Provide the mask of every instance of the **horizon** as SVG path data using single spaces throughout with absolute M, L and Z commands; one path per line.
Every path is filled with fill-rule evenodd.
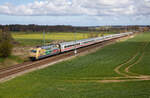
M 66 26 L 79 27 L 102 27 L 113 26 L 111 27 L 120 26 L 150 26 L 150 25 L 102 25 L 88 26 L 81 25 L 81 26 L 67 25 L 52 25 L 38 24 L 0 24 L 1 26 L 14 25 L 19 25 L 23 26 L 23 25 L 27 26 L 31 25 L 42 26 Z

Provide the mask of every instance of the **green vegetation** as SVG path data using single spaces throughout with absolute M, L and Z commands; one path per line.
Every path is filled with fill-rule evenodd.
M 3 62 L 4 60 L 4 58 L 0 58 L 0 62 Z
M 45 39 L 52 40 L 74 40 L 75 38 L 75 36 L 74 38 L 75 34 L 73 33 L 46 33 L 45 35 Z M 43 33 L 28 33 L 30 34 L 24 33 L 26 34 L 20 33 L 13 33 L 13 37 L 17 39 L 43 39 Z M 76 33 L 76 37 L 76 39 L 80 39 L 87 38 L 87 34 L 85 33 L 86 34 L 82 33 Z
M 17 56 L 10 56 L 6 58 L 0 58 L 0 68 L 2 68 L 14 65 L 19 63 L 23 63 L 24 61 L 24 60 Z
M 12 39 L 11 34 L 4 30 L 0 30 L 0 57 L 5 57 L 5 58 L 11 55 L 12 49 L 13 47 L 11 41 L 12 43 Z
M 28 33 L 14 33 L 12 34 L 14 39 L 16 39 L 16 41 L 18 41 L 21 45 L 26 46 L 41 45 L 43 45 L 43 34 L 38 32 L 39 33 L 30 33 L 32 34 Z M 45 35 L 45 39 L 47 43 L 49 43 L 55 40 L 64 40 L 66 41 L 75 40 L 75 34 L 71 33 L 46 33 Z M 77 35 L 77 39 L 83 39 L 83 36 L 86 38 L 87 35 L 81 34 L 78 33 Z
M 23 62 L 23 60 L 16 56 L 14 56 L 12 55 L 13 43 L 13 39 L 10 33 L 7 32 L 7 28 L 2 29 L 4 30 L 0 30 L 0 68 L 9 66 L 15 64 L 17 64 Z
M 99 81 L 105 78 L 115 77 L 119 77 L 122 75 L 116 74 L 114 70 L 116 67 L 130 59 L 134 55 L 139 51 L 146 51 L 145 52 L 145 54 L 141 62 L 133 67 L 132 68 L 133 71 L 137 73 L 137 72 L 141 72 L 143 74 L 150 74 L 150 68 L 148 59 L 149 57 L 149 51 L 150 45 L 149 45 L 143 50 L 143 47 L 145 43 L 150 42 L 150 33 L 143 33 L 145 34 L 140 34 L 135 37 L 124 42 L 120 42 L 112 45 L 107 46 L 102 49 L 97 51 L 97 52 L 83 56 L 70 60 L 59 63 L 47 68 L 37 71 L 32 72 L 30 73 L 14 79 L 10 81 L 0 84 L 0 97 L 5 98 L 11 98 L 9 97 L 18 98 L 73 98 L 148 98 L 150 95 L 150 81 L 142 81 L 110 83 L 102 83 Z M 145 69 L 141 67 L 145 67 L 147 69 Z
M 44 44 L 43 39 L 16 39 L 16 41 L 20 43 L 20 46 L 32 46 L 43 45 Z M 51 40 L 46 40 L 45 39 L 46 43 L 49 43 L 53 41 Z
M 143 52 L 144 52 L 144 55 L 141 61 L 142 62 L 140 62 L 131 68 L 131 71 L 136 73 L 146 75 L 150 75 L 150 66 L 147 65 L 150 65 L 150 43 L 147 43 L 147 48 L 146 46 Z M 143 42 L 150 42 L 150 34 L 149 33 L 145 33 L 147 34 L 141 35 L 142 40 L 143 39 L 144 39 Z
M 49 32 L 45 34 L 45 36 L 46 42 L 50 43 L 52 41 L 60 41 L 58 40 L 63 41 L 61 40 L 66 41 L 77 40 L 84 39 L 92 37 L 101 36 L 101 34 L 99 33 L 71 33 L 73 32 L 67 33 L 69 32 L 65 33 L 60 33 L 56 32 L 50 33 Z M 25 45 L 29 46 L 36 45 L 42 45 L 43 43 L 43 33 L 41 32 L 34 33 L 20 32 L 12 32 L 12 35 L 14 39 L 21 43 L 21 45 L 25 46 Z

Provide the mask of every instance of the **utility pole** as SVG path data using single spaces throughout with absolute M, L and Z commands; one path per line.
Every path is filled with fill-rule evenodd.
M 75 48 L 74 53 L 76 57 L 77 52 L 76 41 L 76 32 L 74 32 L 75 44 Z
M 45 31 L 43 31 L 43 43 L 45 47 Z

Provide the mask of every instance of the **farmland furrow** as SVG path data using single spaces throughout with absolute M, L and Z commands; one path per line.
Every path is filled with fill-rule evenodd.
M 104 83 L 117 82 L 124 82 L 135 81 L 139 81 L 150 80 L 150 75 L 142 75 L 137 73 L 133 73 L 134 72 L 129 71 L 130 68 L 139 63 L 142 59 L 145 53 L 144 52 L 145 47 L 146 48 L 149 43 L 145 43 L 144 47 L 141 49 L 142 51 L 141 53 L 140 51 L 136 53 L 133 57 L 124 63 L 115 68 L 114 70 L 117 74 L 125 76 L 123 77 L 125 78 L 121 77 L 115 77 L 116 79 L 113 78 L 113 77 L 109 77 L 109 79 L 100 80 L 100 82 Z M 122 72 L 121 73 L 120 68 L 129 63 L 133 61 L 138 55 L 138 53 L 140 53 L 140 57 L 132 64 L 129 64 L 124 70 L 124 72 Z M 133 74 L 135 75 L 133 76 L 132 74 Z
M 130 65 L 124 69 L 125 72 L 129 74 L 133 74 L 143 76 L 145 76 L 137 73 L 134 73 L 130 71 L 129 70 L 129 69 L 140 62 L 145 54 L 144 50 L 148 45 L 150 43 L 146 43 L 142 50 L 141 56 L 139 58 L 136 62 Z
M 136 54 L 127 61 L 125 63 L 121 64 L 114 69 L 114 71 L 118 74 L 123 76 L 128 77 L 128 74 L 126 74 L 122 72 L 120 72 L 120 68 L 134 60 L 138 55 L 139 53 L 138 51 Z

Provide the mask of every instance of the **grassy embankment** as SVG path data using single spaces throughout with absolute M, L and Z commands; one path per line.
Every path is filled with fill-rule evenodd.
M 5 83 L 0 84 L 0 97 L 4 98 L 8 98 L 12 97 L 17 98 L 53 98 L 121 98 L 148 98 L 150 95 L 150 81 L 139 81 L 111 83 L 101 83 L 100 80 L 106 79 L 112 77 L 124 77 L 114 72 L 114 70 L 116 67 L 130 59 L 134 55 L 139 51 L 143 51 L 145 52 L 145 54 L 140 62 L 136 65 L 132 67 L 132 70 L 137 73 L 148 74 L 150 74 L 150 67 L 149 65 L 150 61 L 147 59 L 150 58 L 149 52 L 150 46 L 149 44 L 144 50 L 143 49 L 143 45 L 144 47 L 145 42 L 150 42 L 150 33 L 145 33 L 139 35 L 132 39 L 128 40 L 124 42 L 120 42 L 112 45 L 107 46 L 104 48 L 94 53 L 67 61 L 62 62 L 50 67 L 37 71 L 30 73 L 14 79 Z M 128 62 L 130 63 L 134 63 L 134 59 L 133 62 Z M 123 72 L 122 68 L 120 71 L 122 71 Z

